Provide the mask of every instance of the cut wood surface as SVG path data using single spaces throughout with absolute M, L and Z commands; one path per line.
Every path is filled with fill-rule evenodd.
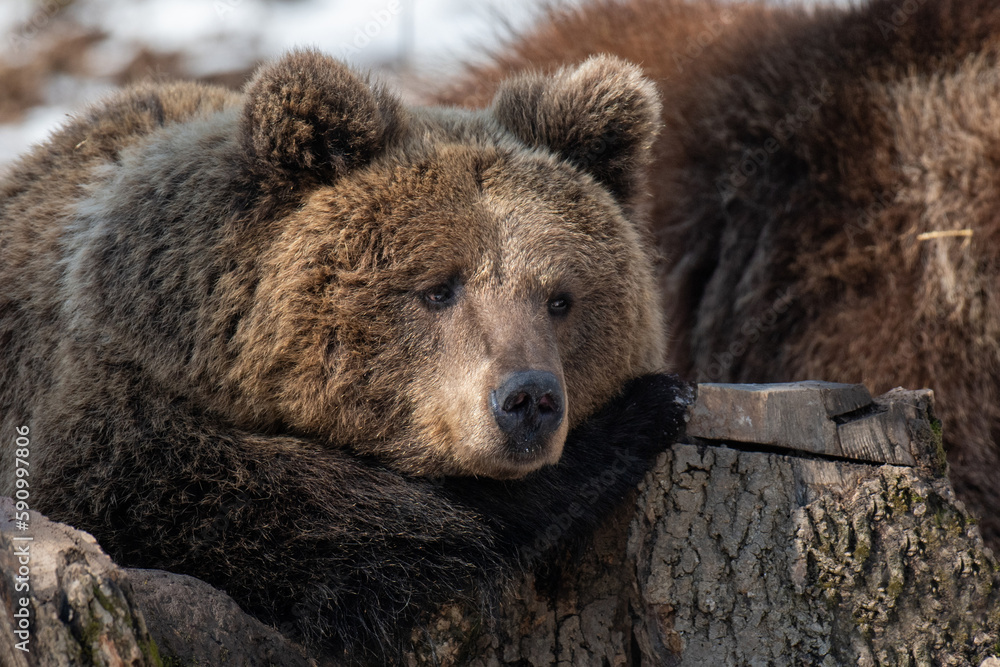
M 874 401 L 865 386 L 819 382 L 800 382 L 776 384 L 699 384 L 697 401 L 691 410 L 687 433 L 689 437 L 724 443 L 748 443 L 759 448 L 768 445 L 855 461 L 913 466 L 919 463 L 930 471 L 943 471 L 944 456 L 933 430 L 934 426 L 928 418 L 932 396 L 928 390 L 918 392 L 892 391 Z
M 687 439 L 666 451 L 632 498 L 586 543 L 568 547 L 557 563 L 517 579 L 497 621 L 491 625 L 471 610 L 451 605 L 413 633 L 412 665 L 964 665 L 1000 667 L 992 658 L 1000 653 L 1000 568 L 945 478 L 938 422 L 934 419 L 931 392 L 895 390 L 873 400 L 861 386 L 796 383 L 779 385 L 701 385 L 690 413 Z M 0 634 L 0 661 L 3 665 L 158 664 L 163 657 L 178 664 L 317 665 L 301 648 L 241 612 L 227 596 L 192 578 L 160 572 L 116 568 L 87 535 L 32 514 L 32 654 L 15 651 L 16 537 L 24 537 L 10 521 L 0 522 L 0 587 L 6 631 Z M 0 506 L 9 517 L 11 504 Z

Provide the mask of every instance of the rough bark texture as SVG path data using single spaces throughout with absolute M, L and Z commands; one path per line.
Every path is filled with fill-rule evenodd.
M 155 570 L 125 569 L 138 605 L 144 611 L 148 626 L 159 647 L 159 653 L 169 659 L 164 664 L 201 666 L 254 665 L 273 667 L 305 667 L 329 664 L 308 657 L 304 648 L 284 637 L 275 629 L 246 614 L 229 596 L 197 578 Z
M 670 448 L 630 500 L 586 543 L 569 546 L 559 562 L 518 579 L 500 615 L 491 625 L 463 607 L 448 607 L 415 633 L 411 665 L 964 665 L 1000 667 L 992 656 L 1000 654 L 1000 568 L 942 473 L 940 427 L 931 413 L 931 393 L 895 391 L 873 400 L 860 386 L 807 383 L 796 385 L 703 385 L 691 414 L 687 441 Z M 165 664 L 301 665 L 318 664 L 273 630 L 246 616 L 227 596 L 194 579 L 160 572 L 116 569 L 88 535 L 32 515 L 32 654 L 15 651 L 11 631 L 0 632 L 0 665 L 128 665 Z M 16 561 L 13 524 L 0 522 L 2 622 L 13 627 Z M 876 456 L 888 457 L 897 464 L 881 465 Z
M 980 536 L 957 503 L 945 479 L 924 480 L 911 469 L 891 466 L 875 467 L 744 452 L 726 448 L 682 445 L 672 450 L 643 491 L 629 541 L 629 553 L 636 565 L 637 596 L 635 634 L 645 662 L 654 664 L 865 665 L 975 664 L 996 650 L 1000 625 L 999 577 L 995 561 L 984 552 Z
M 143 615 L 136 604 L 126 576 L 100 549 L 89 534 L 52 522 L 32 511 L 26 526 L 18 527 L 14 521 L 14 502 L 4 497 L 0 502 L 0 623 L 0 664 L 12 667 L 57 667 L 79 665 L 123 665 L 134 667 L 160 664 L 160 657 L 146 627 Z

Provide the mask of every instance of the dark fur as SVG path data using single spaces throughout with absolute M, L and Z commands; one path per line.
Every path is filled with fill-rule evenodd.
M 109 458 L 96 463 L 91 452 L 59 462 L 59 478 L 47 476 L 35 502 L 52 516 L 72 520 L 91 533 L 119 563 L 192 574 L 228 592 L 248 612 L 346 662 L 385 663 L 406 647 L 412 624 L 446 601 L 471 600 L 488 614 L 501 597 L 509 577 L 595 525 L 634 488 L 656 454 L 675 438 L 683 423 L 683 407 L 675 401 L 683 386 L 666 376 L 646 376 L 629 384 L 624 393 L 570 434 L 561 461 L 518 480 L 479 478 L 417 478 L 396 472 L 380 462 L 294 438 L 251 434 L 216 425 L 197 410 L 177 402 L 165 408 L 156 388 L 134 384 L 134 373 L 126 369 L 120 376 L 94 379 L 122 391 L 113 425 L 106 414 L 94 414 L 70 426 L 75 438 L 97 442 Z M 168 424 L 150 416 L 169 415 Z
M 78 117 L 13 167 L 0 189 L 0 442 L 12 443 L 16 426 L 30 426 L 32 508 L 91 532 L 120 563 L 189 573 L 227 590 L 243 607 L 347 661 L 390 661 L 406 640 L 413 621 L 442 602 L 476 595 L 493 602 L 512 571 L 595 524 L 633 485 L 682 425 L 678 381 L 654 373 L 664 362 L 663 330 L 650 253 L 641 242 L 635 173 L 647 160 L 660 109 L 654 89 L 628 64 L 604 57 L 546 79 L 513 80 L 489 112 L 407 108 L 381 88 L 322 55 L 301 51 L 262 69 L 243 95 L 189 83 L 131 89 Z M 488 406 L 488 394 L 506 374 L 526 367 L 548 369 L 558 377 L 569 405 L 564 424 L 534 459 L 511 463 Z M 428 307 L 424 293 L 444 281 L 461 283 L 461 297 L 445 312 Z M 2 448 L 0 491 L 12 491 L 13 448 Z M 573 308 L 556 318 L 546 308 L 553 294 L 572 293 Z M 591 139 L 614 147 L 582 158 L 572 150 Z
M 674 340 L 670 350 L 672 367 L 693 380 L 730 382 L 816 379 L 866 383 L 875 393 L 897 386 L 934 388 L 943 427 L 954 488 L 978 518 L 987 542 L 1000 549 L 1000 209 L 1000 67 L 1000 5 L 989 0 L 875 0 L 850 8 L 805 9 L 756 3 L 734 4 L 695 0 L 592 1 L 580 10 L 555 11 L 533 31 L 513 41 L 492 66 L 478 68 L 439 99 L 473 105 L 484 103 L 499 80 L 527 67 L 543 69 L 580 60 L 593 53 L 614 53 L 638 63 L 664 90 L 664 124 L 650 173 L 654 196 L 650 214 L 664 254 L 663 301 Z M 922 233 L 966 230 L 972 237 L 919 238 Z M 780 124 L 789 115 L 801 111 L 799 122 Z

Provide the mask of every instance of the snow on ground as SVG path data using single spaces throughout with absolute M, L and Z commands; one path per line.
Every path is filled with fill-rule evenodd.
M 6 163 L 21 153 L 28 147 L 45 139 L 52 130 L 63 122 L 70 109 L 56 106 L 41 106 L 29 110 L 23 120 L 17 123 L 0 124 L 0 164 Z
M 381 64 L 405 57 L 410 49 L 418 61 L 449 51 L 461 52 L 470 35 L 487 32 L 491 8 L 520 21 L 530 17 L 532 3 L 499 3 L 488 0 L 353 0 L 88 0 L 72 5 L 73 14 L 82 25 L 90 25 L 109 32 L 114 42 L 144 44 L 161 51 L 182 51 L 189 55 L 196 75 L 232 69 L 252 58 L 277 54 L 293 46 L 312 45 L 360 63 Z
M 43 60 L 58 40 L 89 33 L 104 35 L 65 62 L 57 63 L 56 71 L 39 82 L 41 102 L 0 121 L 0 164 L 7 163 L 34 143 L 41 141 L 72 112 L 97 99 L 121 83 L 122 71 L 132 66 L 143 49 L 156 55 L 177 54 L 170 71 L 162 71 L 156 58 L 142 71 L 131 75 L 207 77 L 249 70 L 257 62 L 297 46 L 313 46 L 365 68 L 400 71 L 405 66 L 420 71 L 460 62 L 498 43 L 505 23 L 518 27 L 528 26 L 541 7 L 541 2 L 505 2 L 493 0 L 0 0 L 0 63 L 24 69 L 31 66 L 32 59 Z M 4 81 L 4 70 L 0 67 L 0 98 L 11 93 L 11 81 Z

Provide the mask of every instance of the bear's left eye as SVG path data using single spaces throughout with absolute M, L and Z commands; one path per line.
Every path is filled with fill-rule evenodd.
M 455 302 L 457 295 L 456 285 L 452 282 L 447 282 L 436 286 L 425 292 L 423 297 L 427 305 L 434 309 L 446 308 Z
M 563 316 L 568 313 L 571 303 L 571 297 L 567 294 L 559 294 L 548 301 L 548 310 L 551 315 L 556 316 Z

